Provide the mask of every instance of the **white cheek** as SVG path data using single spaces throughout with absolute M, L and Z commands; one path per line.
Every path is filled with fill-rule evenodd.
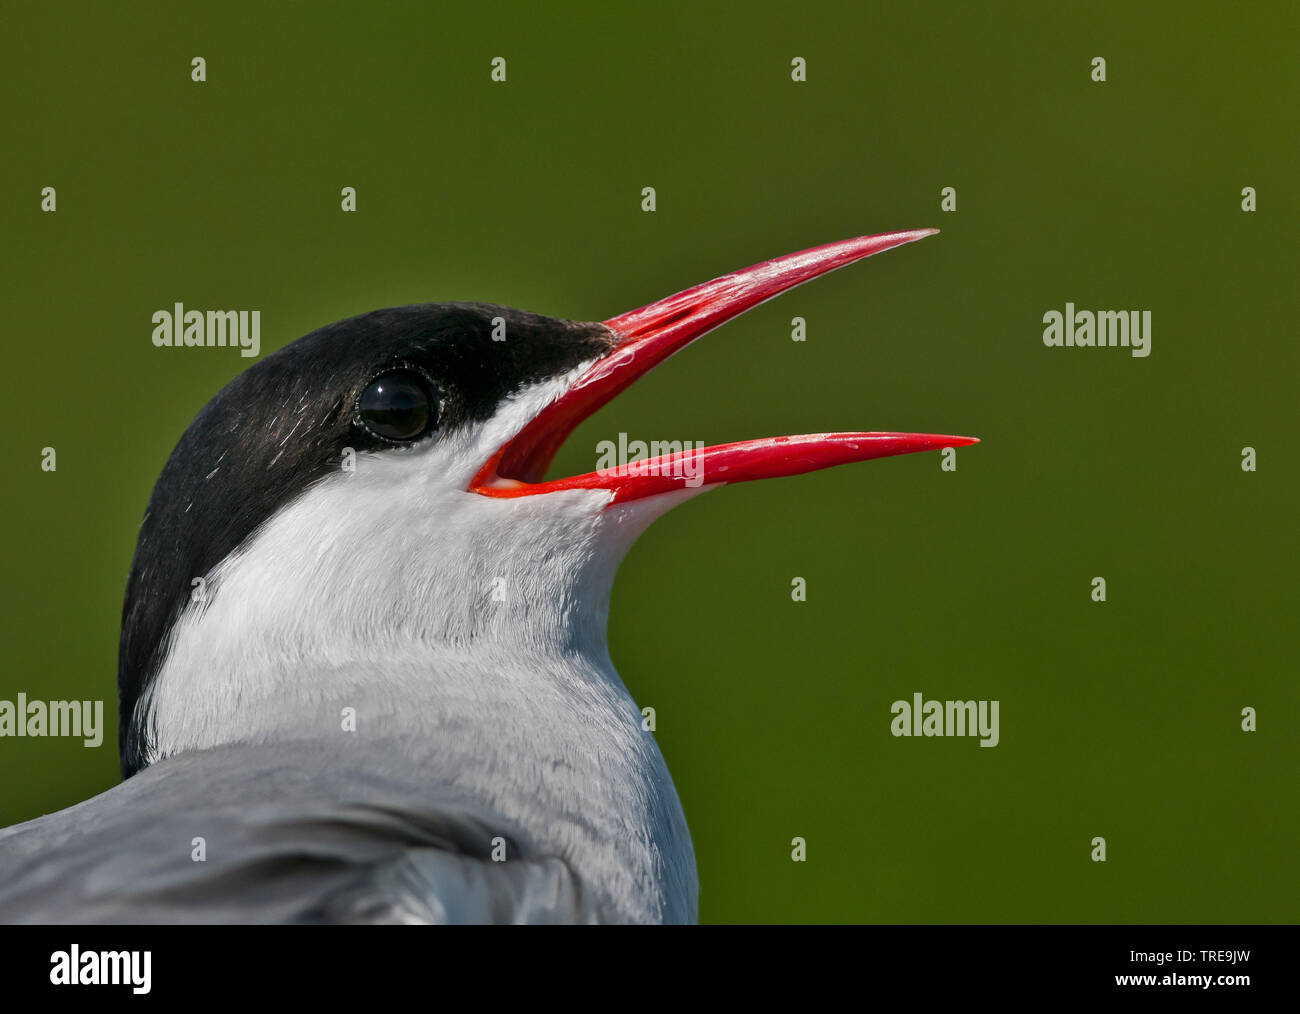
M 150 759 L 223 742 L 274 737 L 291 724 L 306 705 L 333 692 L 328 680 L 363 682 L 375 671 L 430 672 L 440 654 L 464 653 L 475 666 L 546 672 L 549 659 L 587 658 L 593 670 L 610 668 L 605 638 L 610 588 L 619 563 L 633 540 L 658 516 L 695 490 L 612 507 L 608 491 L 574 490 L 534 497 L 493 498 L 467 492 L 465 486 L 486 460 L 556 393 L 533 389 L 504 407 L 488 426 L 413 450 L 360 455 L 354 472 L 331 474 L 267 521 L 249 542 L 208 576 L 209 599 L 202 607 L 191 605 L 170 632 L 163 662 L 142 701 Z M 408 694 L 411 713 L 419 713 L 431 688 L 383 686 L 384 694 Z M 446 700 L 449 687 L 433 687 Z
M 480 425 L 450 435 L 436 444 L 436 462 L 424 469 L 429 481 L 447 489 L 465 490 L 487 461 L 546 406 L 571 387 L 574 381 L 591 366 L 595 359 L 580 364 L 563 376 L 531 386 L 506 398 L 492 417 Z

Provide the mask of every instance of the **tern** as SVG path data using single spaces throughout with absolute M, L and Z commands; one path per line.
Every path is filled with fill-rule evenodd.
M 615 570 L 635 538 L 671 507 L 717 486 L 977 442 L 954 435 L 860 432 L 773 437 L 680 452 L 561 479 L 544 478 L 554 454 L 576 426 L 653 367 L 715 327 L 800 283 L 937 231 L 915 230 L 849 239 L 765 261 L 600 323 L 578 323 L 481 303 L 425 304 L 378 310 L 319 329 L 257 362 L 218 392 L 186 430 L 157 480 L 140 532 L 125 595 L 119 657 L 120 785 L 77 805 L 0 831 L 0 920 L 11 922 L 679 923 L 697 921 L 699 881 L 687 822 L 663 756 L 611 659 L 605 634 Z

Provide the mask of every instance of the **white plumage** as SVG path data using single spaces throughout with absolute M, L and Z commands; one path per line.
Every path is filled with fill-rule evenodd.
M 660 514 L 700 491 L 690 489 L 610 507 L 608 491 L 569 490 L 537 497 L 493 498 L 465 492 L 480 463 L 572 380 L 568 377 L 536 386 L 510 401 L 488 423 L 450 439 L 358 456 L 355 472 L 338 471 L 313 486 L 267 522 L 246 546 L 207 577 L 207 601 L 191 604 L 173 628 L 164 663 L 142 705 L 146 708 L 150 761 L 234 743 L 338 742 L 344 737 L 417 736 L 428 742 L 425 776 L 441 793 L 448 789 L 538 833 L 537 844 L 579 868 L 589 890 L 609 897 L 616 918 L 629 920 L 694 919 L 698 888 L 689 832 L 663 758 L 609 657 L 605 634 L 614 573 L 631 543 Z M 356 733 L 341 731 L 344 708 L 355 708 Z

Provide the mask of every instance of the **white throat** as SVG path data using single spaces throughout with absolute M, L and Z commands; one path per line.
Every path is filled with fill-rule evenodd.
M 483 428 L 414 448 L 358 456 L 355 471 L 332 473 L 281 510 L 205 579 L 204 592 L 174 624 L 159 671 L 142 700 L 149 760 L 230 743 L 263 743 L 346 736 L 415 736 L 430 746 L 418 773 L 440 792 L 475 801 L 530 831 L 536 844 L 566 857 L 623 919 L 694 919 L 697 886 L 689 834 L 663 758 L 609 658 L 606 635 L 610 591 L 618 564 L 634 540 L 655 518 L 699 489 L 609 507 L 609 492 L 582 490 L 498 499 L 465 491 L 478 466 L 568 381 L 535 387 L 506 405 Z

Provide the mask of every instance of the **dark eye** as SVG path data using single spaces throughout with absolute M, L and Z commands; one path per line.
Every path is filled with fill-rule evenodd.
M 357 410 L 360 421 L 372 433 L 383 438 L 396 441 L 408 441 L 420 436 L 436 423 L 436 410 L 427 383 L 414 371 L 402 370 L 382 375 L 371 382 L 359 398 Z

